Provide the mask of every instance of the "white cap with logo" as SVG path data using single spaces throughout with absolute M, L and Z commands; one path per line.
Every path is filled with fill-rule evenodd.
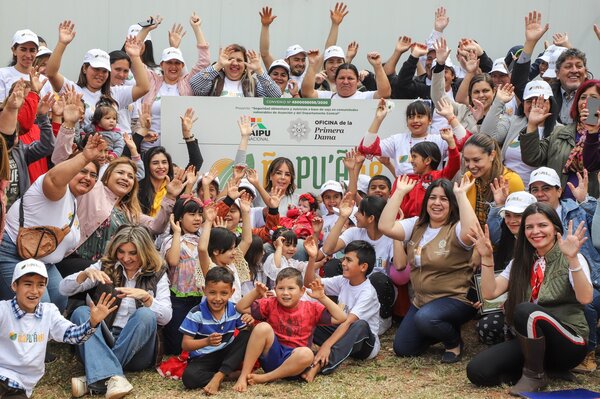
M 24 29 L 22 30 L 18 30 L 13 36 L 12 42 L 12 46 L 29 42 L 33 42 L 36 46 L 39 46 L 39 40 L 37 35 L 32 31 L 28 29 Z
M 567 50 L 567 48 L 553 45 L 548 47 L 544 53 L 540 58 L 548 63 L 548 68 L 541 77 L 548 78 L 556 78 L 556 62 L 558 58 L 563 52 Z
M 338 46 L 330 46 L 325 50 L 324 55 L 324 61 L 326 61 L 331 58 L 337 57 L 338 58 L 343 58 L 345 61 L 345 54 L 342 48 Z
M 504 212 L 506 211 L 517 214 L 522 214 L 527 207 L 534 203 L 538 200 L 531 194 L 527 192 L 523 191 L 518 191 L 510 194 L 507 198 L 505 204 L 500 211 L 500 215 L 504 218 Z
M 257 193 L 255 187 L 250 183 L 248 179 L 244 178 L 243 177 L 240 181 L 238 188 L 238 190 L 243 188 L 250 192 L 253 196 L 255 199 L 257 195 Z
M 48 278 L 46 267 L 44 263 L 35 259 L 27 259 L 22 261 L 21 261 L 16 264 L 13 273 L 12 282 L 11 284 L 23 276 L 27 274 L 34 273 L 42 276 L 43 277 Z
M 328 180 L 322 185 L 320 189 L 320 193 L 321 195 L 330 190 L 336 192 L 343 194 L 344 193 L 342 185 L 338 182 L 333 180 Z
M 278 59 L 273 61 L 269 68 L 269 73 L 276 67 L 281 67 L 285 69 L 289 76 L 290 71 L 290 68 L 287 62 L 286 62 L 282 59 Z
M 301 53 L 305 55 L 308 53 L 300 46 L 301 45 L 296 44 L 295 45 L 289 46 L 286 51 L 285 56 L 286 59 L 290 57 Z
M 98 49 L 91 49 L 84 55 L 83 63 L 88 63 L 91 67 L 96 68 L 101 68 L 111 71 L 110 62 L 110 58 L 108 54 L 104 50 Z
M 533 80 L 527 83 L 524 91 L 523 98 L 525 100 L 542 95 L 546 100 L 553 96 L 552 90 L 549 84 L 543 80 L 537 79 L 538 80 Z
M 180 49 L 173 47 L 169 47 L 165 49 L 164 49 L 162 53 L 161 62 L 164 62 L 175 59 L 183 63 L 185 63 Z
M 499 72 L 503 74 L 508 75 L 508 69 L 504 60 L 504 58 L 499 58 L 495 60 L 494 61 L 493 66 L 490 73 L 497 72 Z
M 36 57 L 39 57 L 52 54 L 52 51 L 48 48 L 44 46 L 40 46 L 36 55 Z
M 530 178 L 529 185 L 536 182 L 543 182 L 548 184 L 552 186 L 561 187 L 561 182 L 559 177 L 557 173 L 554 169 L 547 167 L 541 167 L 531 172 Z

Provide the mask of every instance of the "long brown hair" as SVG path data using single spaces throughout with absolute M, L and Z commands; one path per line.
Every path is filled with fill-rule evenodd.
M 293 194 L 296 188 L 295 181 L 295 171 L 294 166 L 291 160 L 287 158 L 283 157 L 278 157 L 273 160 L 270 164 L 267 171 L 266 176 L 266 182 L 265 189 L 268 193 L 272 189 L 273 185 L 271 181 L 271 177 L 282 164 L 287 164 L 288 168 L 291 175 L 291 179 L 290 184 L 287 188 L 284 194 L 290 196 Z
M 137 166 L 131 159 L 124 157 L 119 157 L 110 162 L 106 170 L 101 179 L 102 183 L 106 186 L 109 179 L 115 168 L 120 165 L 125 164 L 131 166 L 133 169 L 134 177 L 133 182 L 133 186 L 130 192 L 121 198 L 118 205 L 127 213 L 131 222 L 136 223 L 139 219 L 142 212 L 138 197 L 139 184 L 137 179 L 135 176 L 137 172 Z
M 530 300 L 527 296 L 529 289 L 532 270 L 532 266 L 537 258 L 536 250 L 527 239 L 525 235 L 525 225 L 527 217 L 534 214 L 541 214 L 547 217 L 552 224 L 554 225 L 556 232 L 563 233 L 563 229 L 561 221 L 556 211 L 548 204 L 538 202 L 530 205 L 526 208 L 522 215 L 521 223 L 514 247 L 514 257 L 509 278 L 508 298 L 504 305 L 504 309 L 507 321 L 511 325 L 513 322 L 514 310 L 518 304 Z
M 482 178 L 477 178 L 480 180 L 484 198 L 488 201 L 492 201 L 493 197 L 493 194 L 490 187 L 490 183 L 496 178 L 500 177 L 503 173 L 505 168 L 502 162 L 500 149 L 497 141 L 490 136 L 484 133 L 477 133 L 469 138 L 465 143 L 463 149 L 469 145 L 473 145 L 481 149 L 485 154 L 490 155 L 495 151 L 495 154 L 489 174 L 489 178 L 484 181 Z

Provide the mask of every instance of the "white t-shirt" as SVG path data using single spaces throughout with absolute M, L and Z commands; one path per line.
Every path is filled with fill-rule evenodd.
M 102 96 L 102 94 L 100 90 L 93 92 L 86 87 L 80 87 L 72 81 L 65 78 L 61 93 L 62 93 L 66 85 L 73 86 L 77 92 L 83 94 L 83 100 L 85 104 L 85 113 L 84 124 L 89 124 L 94 113 L 96 104 Z M 132 93 L 133 91 L 133 86 L 111 86 L 111 96 L 119 105 L 119 109 L 127 108 L 133 101 Z
M 415 216 L 410 218 L 399 221 L 403 228 L 405 233 L 405 242 L 410 241 L 414 228 L 419 217 Z M 427 228 L 420 241 L 418 245 L 422 247 L 426 245 L 434 239 L 437 235 L 442 227 L 436 228 L 427 227 Z M 459 242 L 465 249 L 469 249 L 472 247 L 462 242 L 460 236 L 461 230 L 461 226 L 460 222 L 456 224 L 455 233 L 457 237 Z
M 274 259 L 274 252 L 268 256 L 263 265 L 263 271 L 265 275 L 273 281 L 275 281 L 278 273 L 284 268 L 291 267 L 301 272 L 304 278 L 307 265 L 308 265 L 308 261 L 299 261 L 292 258 L 288 259 L 283 256 L 281 258 L 281 267 L 276 267 Z
M 162 97 L 171 96 L 179 96 L 180 94 L 177 87 L 177 84 L 168 84 L 163 82 L 152 104 L 151 109 L 151 126 L 150 130 L 154 132 L 158 133 L 159 136 L 157 140 L 151 143 L 147 142 L 142 142 L 142 151 L 145 151 L 152 147 L 161 146 L 161 139 L 160 135 L 161 131 L 161 101 Z M 141 107 L 141 101 L 140 103 L 140 109 Z
M 390 158 L 395 166 L 395 175 L 413 174 L 414 170 L 411 163 L 410 150 L 414 145 L 420 142 L 429 141 L 438 145 L 442 156 L 442 160 L 447 158 L 448 152 L 448 144 L 442 139 L 440 135 L 431 133 L 424 137 L 420 138 L 413 138 L 410 133 L 401 133 L 385 138 L 380 141 L 380 147 L 382 156 Z M 442 168 L 441 161 L 438 169 Z
M 323 232 L 322 242 L 325 242 L 332 228 L 335 224 L 337 221 L 339 217 L 339 215 L 334 213 L 332 214 L 326 214 L 327 210 L 325 209 L 323 213 L 322 220 L 323 218 L 323 223 L 322 234 Z
M 76 214 L 75 203 L 75 198 L 68 188 L 64 196 L 57 201 L 51 201 L 44 195 L 42 187 L 46 174 L 44 174 L 33 183 L 22 198 L 16 201 L 11 207 L 7 213 L 5 231 L 13 243 L 16 243 L 19 226 L 19 203 L 24 199 L 24 227 L 43 226 L 48 226 L 63 227 L 70 224 L 72 218 L 75 217 L 69 233 L 58 246 L 55 251 L 43 258 L 38 259 L 44 263 L 57 263 L 63 260 L 66 254 L 77 248 L 80 238 L 79 221 Z
M 10 90 L 12 85 L 17 81 L 21 79 L 27 81 L 31 80 L 28 74 L 24 74 L 20 72 L 13 66 L 9 67 L 0 68 L 0 102 L 5 100 Z
M 233 81 L 225 77 L 224 80 L 224 84 L 223 89 L 221 93 L 221 97 L 244 97 L 242 87 L 241 80 Z
M 380 306 L 376 290 L 372 285 L 369 279 L 356 286 L 350 285 L 349 280 L 340 275 L 330 278 L 321 279 L 326 295 L 338 296 L 338 304 L 343 305 L 343 309 L 346 314 L 353 314 L 360 320 L 366 321 L 369 325 L 370 331 L 375 337 L 375 342 L 374 347 L 369 357 L 370 360 L 377 355 L 380 349 L 380 341 L 378 335 L 380 320 L 379 312 Z
M 578 253 L 577 257 L 587 281 L 592 285 L 590 274 L 589 266 L 587 261 L 584 256 Z M 512 268 L 513 260 L 511 260 L 504 270 L 501 272 L 500 276 L 509 281 L 511 268 Z M 573 276 L 572 278 L 573 272 L 569 271 L 569 281 L 574 290 Z
M 2 353 L 0 364 L 0 375 L 16 382 L 24 387 L 28 396 L 31 396 L 33 388 L 43 376 L 45 368 L 44 361 L 48 341 L 52 339 L 57 342 L 63 342 L 65 331 L 74 324 L 63 317 L 57 307 L 51 303 L 39 303 L 42 308 L 42 318 L 37 318 L 34 313 L 28 313 L 18 320 L 15 316 L 11 306 L 11 300 L 0 301 L 0 324 L 1 328 L 0 341 L 0 346 Z
M 519 136 L 516 136 L 508 146 L 504 158 L 504 165 L 518 174 L 521 178 L 525 186 L 528 187 L 531 173 L 537 168 L 525 164 L 522 160 L 521 150 Z M 538 128 L 539 138 L 543 139 L 544 126 Z
M 347 245 L 351 242 L 357 240 L 363 240 L 369 243 L 374 247 L 376 254 L 376 263 L 373 272 L 381 272 L 385 273 L 385 267 L 393 257 L 393 239 L 383 235 L 377 240 L 373 240 L 368 236 L 367 229 L 356 227 L 350 227 L 341 234 L 339 238 Z
M 331 99 L 373 99 L 376 91 L 365 91 L 367 92 L 356 91 L 352 96 L 346 97 L 342 97 L 337 94 L 337 92 L 327 91 L 319 91 L 321 90 L 315 92 L 318 94 L 318 98 Z

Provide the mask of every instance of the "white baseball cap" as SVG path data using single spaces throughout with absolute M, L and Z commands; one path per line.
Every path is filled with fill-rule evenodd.
M 338 182 L 333 180 L 328 180 L 322 185 L 320 189 L 320 193 L 321 195 L 330 190 L 336 192 L 343 194 L 344 192 L 341 183 Z
M 269 73 L 276 67 L 281 67 L 285 69 L 289 76 L 290 70 L 290 68 L 288 64 L 282 59 L 276 59 L 278 60 L 274 60 L 269 68 Z
M 23 276 L 27 274 L 34 273 L 42 276 L 43 277 L 48 278 L 46 267 L 44 263 L 35 259 L 27 259 L 17 263 L 14 268 L 12 282 L 13 283 Z
M 454 69 L 455 67 L 450 57 L 449 56 L 445 62 L 444 66 L 447 67 Z M 437 64 L 437 59 L 435 59 L 432 61 L 431 68 L 433 69 Z
M 359 174 L 358 179 L 357 186 L 357 190 L 362 192 L 366 194 L 368 191 L 371 178 L 370 176 L 363 174 Z
M 548 184 L 552 186 L 561 187 L 561 182 L 559 177 L 557 173 L 554 169 L 547 167 L 541 167 L 531 172 L 529 184 L 530 185 L 535 182 L 543 182 Z
M 162 53 L 161 62 L 164 62 L 175 59 L 183 63 L 185 63 L 180 49 L 173 47 L 169 47 L 165 49 L 164 49 Z
M 522 214 L 527 207 L 534 203 L 538 200 L 531 194 L 527 192 L 523 191 L 519 191 L 510 194 L 507 198 L 505 204 L 500 211 L 500 215 L 504 218 L 504 212 L 506 211 L 517 214 Z
M 238 188 L 238 190 L 244 188 L 250 192 L 253 195 L 254 199 L 257 195 L 256 189 L 255 188 L 247 179 L 243 178 L 240 181 Z
M 342 48 L 338 46 L 330 46 L 325 50 L 324 55 L 324 61 L 326 61 L 331 58 L 335 57 L 342 58 L 345 60 L 345 54 Z
M 83 63 L 87 63 L 91 66 L 95 68 L 102 68 L 111 71 L 110 62 L 110 58 L 108 54 L 104 50 L 98 49 L 91 49 L 84 55 Z
M 128 37 L 131 36 L 135 36 L 137 37 L 139 33 L 143 28 L 138 24 L 134 24 L 129 27 L 127 35 Z M 145 40 L 151 40 L 151 34 L 150 31 L 147 35 Z
M 29 42 L 33 42 L 36 46 L 39 46 L 39 40 L 37 35 L 32 31 L 28 29 L 22 29 L 24 30 L 20 30 L 16 31 L 14 35 L 13 34 L 12 45 L 10 46 L 14 46 L 16 44 L 21 44 Z
M 556 78 L 556 62 L 558 58 L 563 52 L 567 50 L 567 48 L 553 45 L 554 46 L 549 46 L 545 53 L 540 58 L 546 61 L 545 56 L 548 51 L 547 60 L 548 58 L 548 68 L 541 77 L 548 78 Z M 555 47 L 552 50 L 551 47 Z
M 285 57 L 286 59 L 297 54 L 303 53 L 305 56 L 307 53 L 300 45 L 296 44 L 295 45 L 289 46 L 286 51 Z
M 51 55 L 52 53 L 52 51 L 46 47 L 44 46 L 40 46 L 36 55 L 36 57 L 40 57 L 46 55 Z
M 490 72 L 491 73 L 495 72 L 499 72 L 503 74 L 508 75 L 508 69 L 504 60 L 504 58 L 499 58 L 495 60 L 494 61 L 493 66 Z
M 538 80 L 533 80 L 527 83 L 524 91 L 523 98 L 525 100 L 542 95 L 546 100 L 553 96 L 552 90 L 549 84 L 543 80 L 537 79 Z

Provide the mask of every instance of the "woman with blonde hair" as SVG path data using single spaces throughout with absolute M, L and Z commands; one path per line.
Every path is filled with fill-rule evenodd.
M 65 295 L 87 292 L 93 300 L 104 292 L 115 292 L 117 299 L 118 310 L 105 320 L 107 328 L 98 330 L 85 344 L 77 347 L 84 364 L 86 376 L 72 379 L 72 396 L 79 397 L 89 392 L 106 393 L 107 398 L 121 398 L 131 391 L 133 387 L 124 376 L 124 370 L 133 371 L 140 371 L 154 366 L 156 359 L 161 357 L 157 336 L 157 326 L 167 324 L 172 314 L 166 265 L 155 247 L 151 236 L 145 226 L 121 225 L 117 230 L 108 245 L 105 253 L 100 261 L 82 271 L 66 277 L 60 284 L 60 292 Z M 88 320 L 90 310 L 88 306 L 80 306 L 73 313 L 71 320 Z

